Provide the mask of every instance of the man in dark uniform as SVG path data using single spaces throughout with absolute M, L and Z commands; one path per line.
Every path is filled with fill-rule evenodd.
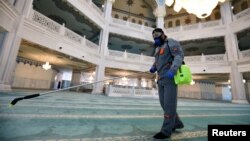
M 158 86 L 159 100 L 162 108 L 164 111 L 164 121 L 160 132 L 155 135 L 154 134 L 154 138 L 159 139 L 164 139 L 169 138 L 171 137 L 171 133 L 177 129 L 183 128 L 184 126 L 180 119 L 179 119 L 178 115 L 176 111 L 177 105 L 177 86 L 174 81 L 174 76 L 177 72 L 177 71 L 182 64 L 184 57 L 184 55 L 180 44 L 176 40 L 167 38 L 162 29 L 158 28 L 155 28 L 152 33 L 155 43 L 155 48 L 156 46 L 154 57 L 155 55 L 155 61 L 150 70 L 151 73 L 155 73 L 157 70 L 158 76 L 158 82 L 157 80 Z

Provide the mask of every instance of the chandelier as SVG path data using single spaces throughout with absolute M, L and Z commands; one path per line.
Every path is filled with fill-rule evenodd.
M 46 62 L 46 63 L 42 65 L 43 69 L 47 70 L 51 68 L 51 64 L 50 66 L 49 62 Z
M 171 6 L 174 2 L 174 10 L 177 12 L 179 12 L 182 8 L 186 9 L 186 10 L 189 14 L 193 14 L 197 16 L 199 18 L 205 18 L 209 16 L 212 12 L 215 7 L 216 7 L 219 2 L 223 2 L 226 0 L 175 0 L 175 3 L 174 0 L 165 0 L 165 4 L 168 6 Z

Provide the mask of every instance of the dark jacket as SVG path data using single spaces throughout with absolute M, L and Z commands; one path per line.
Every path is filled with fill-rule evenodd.
M 156 48 L 154 56 L 155 56 L 155 63 L 153 64 L 156 69 L 157 69 L 158 75 L 160 77 L 164 76 L 169 70 L 173 72 L 174 72 L 175 75 L 177 71 L 180 66 L 181 66 L 184 59 L 184 54 L 182 50 L 182 48 L 179 42 L 173 39 L 169 38 L 167 39 L 166 39 L 164 44 L 161 46 Z

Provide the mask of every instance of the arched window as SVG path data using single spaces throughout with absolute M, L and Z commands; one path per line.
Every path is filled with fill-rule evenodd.
M 210 21 L 211 19 L 210 15 L 209 17 L 205 18 L 206 21 Z
M 188 19 L 185 19 L 185 24 L 190 24 L 191 23 L 191 19 L 190 18 L 186 18 Z
M 248 4 L 245 0 L 244 2 L 242 2 L 241 6 L 241 10 L 244 10 L 248 8 Z
M 114 17 L 118 19 L 119 19 L 119 15 L 117 14 L 116 13 Z
M 137 21 L 134 19 L 132 19 L 132 22 L 135 23 Z
M 196 17 L 196 23 L 202 22 L 201 21 L 201 19 Z
M 176 26 L 180 26 L 180 20 L 176 20 Z
M 148 23 L 146 22 L 143 24 L 146 26 L 148 26 Z
M 215 19 L 217 20 L 221 18 L 220 12 L 216 11 L 218 12 L 215 12 Z
M 123 17 L 123 20 L 126 21 L 127 21 L 127 17 Z
M 169 21 L 168 23 L 168 27 L 172 27 L 173 25 L 172 21 Z
M 142 22 L 140 19 L 138 22 L 141 26 Z

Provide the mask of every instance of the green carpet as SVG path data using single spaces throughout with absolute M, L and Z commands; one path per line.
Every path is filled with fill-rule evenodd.
M 151 141 L 154 134 L 160 130 L 163 120 L 162 111 L 158 99 L 146 98 L 129 98 L 109 97 L 101 95 L 93 95 L 84 93 L 68 92 L 59 92 L 47 95 L 40 96 L 36 98 L 21 101 L 11 108 L 8 107 L 9 102 L 17 97 L 30 94 L 35 91 L 27 91 L 24 90 L 6 93 L 0 93 L 0 141 L 20 141 L 24 140 L 49 141 L 132 141 Z M 185 125 L 184 129 L 174 132 L 170 140 L 193 141 L 203 141 L 207 140 L 207 126 L 210 124 L 250 124 L 250 105 L 242 105 L 216 101 L 195 100 L 187 99 L 178 99 L 178 112 Z

